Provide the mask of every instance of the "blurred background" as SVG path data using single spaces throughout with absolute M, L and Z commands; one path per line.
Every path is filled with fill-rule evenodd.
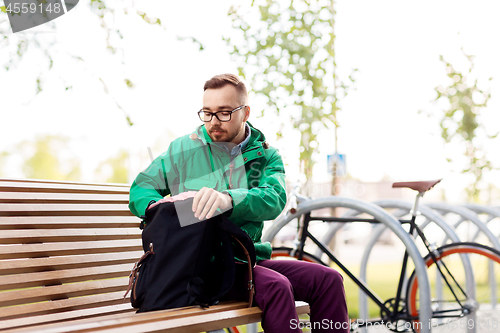
M 396 181 L 445 178 L 429 196 L 450 202 L 469 201 L 497 205 L 500 200 L 500 139 L 496 135 L 500 129 L 500 3 L 494 0 L 474 1 L 434 1 L 404 2 L 393 0 L 375 1 L 251 1 L 242 5 L 240 1 L 92 1 L 82 1 L 70 12 L 47 24 L 13 34 L 6 13 L 0 13 L 0 177 L 72 180 L 90 182 L 130 183 L 150 162 L 149 147 L 154 158 L 166 150 L 173 139 L 189 133 L 201 124 L 196 115 L 201 106 L 204 82 L 217 73 L 234 73 L 242 75 L 250 91 L 251 123 L 265 133 L 268 142 L 279 149 L 285 161 L 288 182 L 301 182 L 307 194 L 316 197 L 335 194 L 370 200 L 387 197 L 412 198 L 412 192 L 391 190 L 390 183 Z

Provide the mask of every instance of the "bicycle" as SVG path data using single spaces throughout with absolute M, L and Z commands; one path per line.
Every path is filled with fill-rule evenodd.
M 436 272 L 430 272 L 437 277 L 431 297 L 432 318 L 429 328 L 448 328 L 450 332 L 464 331 L 471 332 L 500 332 L 500 308 L 497 301 L 500 297 L 500 252 L 488 246 L 470 242 L 457 242 L 438 247 L 430 243 L 416 222 L 420 198 L 441 180 L 423 182 L 406 182 L 394 183 L 392 187 L 409 188 L 418 191 L 413 207 L 410 220 L 399 219 L 400 223 L 410 225 L 410 235 L 416 234 L 423 242 L 427 251 L 424 261 L 428 268 L 437 268 Z M 418 280 L 414 271 L 407 279 L 408 251 L 404 253 L 396 294 L 393 298 L 384 301 L 373 292 L 366 283 L 360 280 L 342 264 L 326 246 L 310 233 L 308 229 L 311 221 L 332 222 L 358 222 L 381 223 L 375 219 L 355 217 L 315 217 L 309 212 L 298 217 L 297 235 L 293 247 L 281 247 L 273 248 L 273 259 L 291 257 L 296 259 L 309 261 L 328 266 L 318 257 L 305 251 L 306 240 L 309 239 L 357 285 L 380 309 L 380 318 L 368 320 L 356 321 L 356 325 L 351 326 L 351 331 L 383 322 L 387 328 L 395 332 L 419 332 L 422 325 L 419 320 Z M 290 207 L 290 213 L 294 215 L 298 208 Z M 302 196 L 302 204 L 308 200 Z M 297 197 L 297 192 L 294 188 L 294 196 Z

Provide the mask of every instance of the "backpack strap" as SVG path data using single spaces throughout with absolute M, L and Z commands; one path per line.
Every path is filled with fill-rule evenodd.
M 134 286 L 137 281 L 137 276 L 139 269 L 141 266 L 143 262 L 149 255 L 154 254 L 153 249 L 153 243 L 150 243 L 150 251 L 145 252 L 137 262 L 135 262 L 134 266 L 129 275 L 129 283 L 126 292 L 123 297 L 125 299 L 127 295 Z
M 248 262 L 251 262 L 251 266 L 254 267 L 256 264 L 256 256 L 254 244 L 252 240 L 245 231 L 244 231 L 228 219 L 225 216 L 221 215 L 222 219 L 218 221 L 220 228 L 239 240 L 245 249 L 248 253 L 250 258 L 249 258 Z
M 249 298 L 248 307 L 252 306 L 253 299 L 255 292 L 253 281 L 253 273 L 252 264 L 251 260 L 250 255 L 246 248 L 238 238 L 233 235 L 231 235 L 233 239 L 235 239 L 239 245 L 240 245 L 247 260 L 248 274 L 248 284 Z
M 249 308 L 252 304 L 255 291 L 253 280 L 253 268 L 256 264 L 256 256 L 254 244 L 252 240 L 247 233 L 237 226 L 227 218 L 223 215 L 222 218 L 219 222 L 219 226 L 230 235 L 239 244 L 246 259 L 248 267 L 248 277 L 249 281 L 247 282 L 249 294 Z

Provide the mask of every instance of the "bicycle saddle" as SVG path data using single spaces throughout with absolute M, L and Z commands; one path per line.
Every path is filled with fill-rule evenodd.
M 409 188 L 415 190 L 419 192 L 424 192 L 428 191 L 443 179 L 438 179 L 440 180 L 423 181 L 403 182 L 397 182 L 393 183 L 392 187 L 395 188 Z

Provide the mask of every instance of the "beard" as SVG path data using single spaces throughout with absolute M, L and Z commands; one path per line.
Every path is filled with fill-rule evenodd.
M 230 132 L 226 131 L 219 127 L 211 127 L 208 133 L 212 140 L 212 141 L 217 142 L 229 142 L 233 141 L 235 137 L 239 134 L 239 129 L 235 129 L 234 131 Z M 215 134 L 213 133 L 220 130 L 220 134 Z

